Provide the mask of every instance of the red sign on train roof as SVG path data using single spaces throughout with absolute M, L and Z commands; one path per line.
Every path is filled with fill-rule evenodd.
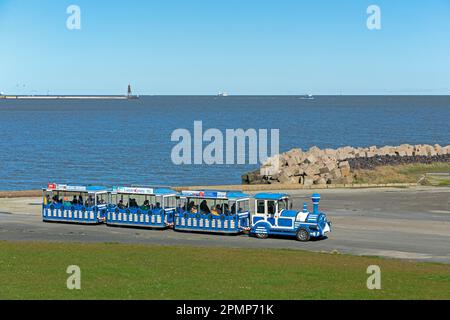
M 56 184 L 54 183 L 50 183 L 52 184 L 48 184 L 48 190 L 55 190 L 56 188 Z

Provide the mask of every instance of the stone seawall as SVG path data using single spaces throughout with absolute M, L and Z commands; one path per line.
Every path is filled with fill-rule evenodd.
M 306 185 L 349 184 L 353 182 L 352 170 L 361 169 L 373 169 L 379 166 L 421 163 L 450 162 L 450 145 L 443 147 L 439 145 L 411 145 L 406 144 L 396 147 L 389 146 L 361 148 L 345 147 L 337 149 L 321 149 L 313 147 L 307 151 L 297 149 L 269 158 L 259 170 L 243 175 L 242 180 L 243 184 L 301 184 Z

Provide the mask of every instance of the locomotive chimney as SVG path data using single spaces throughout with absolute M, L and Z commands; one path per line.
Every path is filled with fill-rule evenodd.
M 312 198 L 313 204 L 313 213 L 315 214 L 319 214 L 319 203 L 321 198 L 320 194 L 313 194 Z
M 303 209 L 303 213 L 308 213 L 308 208 L 306 203 L 304 203 Z

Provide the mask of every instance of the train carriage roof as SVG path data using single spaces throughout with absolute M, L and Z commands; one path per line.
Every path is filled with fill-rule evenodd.
M 176 195 L 177 193 L 176 191 L 169 188 L 156 188 L 155 190 L 155 194 L 158 195 Z
M 254 196 L 255 199 L 260 200 L 274 200 L 276 201 L 291 197 L 287 194 L 279 193 L 259 193 Z
M 240 191 L 230 191 L 208 190 L 198 190 L 194 191 L 190 190 L 189 191 L 185 190 L 180 193 L 180 196 L 185 197 L 193 198 L 210 199 L 226 199 L 233 200 L 246 199 L 250 198 L 250 196 Z
M 86 188 L 88 192 L 98 192 L 109 191 L 110 189 L 106 187 L 100 186 L 87 186 L 87 188 Z
M 50 183 L 52 184 L 48 184 L 47 188 L 42 189 L 45 191 L 52 191 L 71 192 L 92 193 L 103 193 L 109 191 L 110 189 L 106 187 L 102 186 L 92 186 L 80 185 L 64 184 L 60 184 Z
M 171 195 L 175 195 L 178 193 L 177 192 L 169 188 L 165 188 L 159 187 L 155 188 L 151 187 L 137 187 L 133 186 L 129 187 L 120 187 L 116 186 L 112 188 L 112 192 L 114 193 L 129 194 L 146 195 L 167 196 Z

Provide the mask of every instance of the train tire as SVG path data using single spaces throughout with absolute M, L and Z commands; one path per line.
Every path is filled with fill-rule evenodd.
M 296 235 L 296 239 L 299 241 L 304 242 L 308 242 L 310 239 L 310 234 L 308 230 L 304 228 L 300 228 L 297 232 Z
M 268 233 L 257 233 L 255 234 L 257 238 L 262 239 L 266 239 L 270 236 L 269 235 Z

